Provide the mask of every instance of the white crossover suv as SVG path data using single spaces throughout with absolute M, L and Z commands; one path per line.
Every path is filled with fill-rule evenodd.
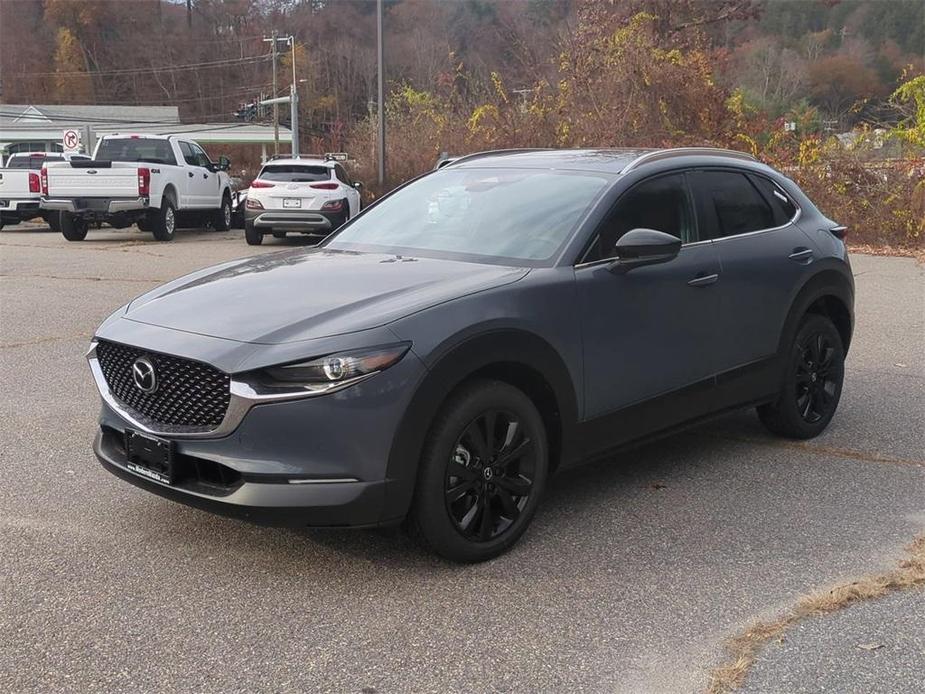
M 273 158 L 264 165 L 248 191 L 245 207 L 245 238 L 249 245 L 261 245 L 264 235 L 269 233 L 278 238 L 284 238 L 289 231 L 321 237 L 326 236 L 360 211 L 360 183 L 351 180 L 344 167 L 337 161 L 316 156 L 298 155 Z

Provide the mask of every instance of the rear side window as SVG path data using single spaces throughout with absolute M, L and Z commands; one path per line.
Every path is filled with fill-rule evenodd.
M 762 176 L 749 174 L 751 180 L 762 193 L 771 206 L 775 219 L 775 226 L 781 226 L 791 221 L 796 216 L 797 208 L 788 195 L 778 186 L 770 180 Z
M 102 160 L 126 162 L 139 162 L 176 165 L 176 161 L 169 141 L 163 139 L 143 138 L 109 138 L 101 141 L 95 156 L 97 160 Z
M 330 168 L 322 166 L 296 165 L 267 165 L 257 177 L 263 180 L 286 182 L 305 182 L 326 181 L 330 179 Z
M 715 214 L 713 238 L 733 236 L 778 226 L 774 214 L 769 204 L 744 174 L 730 171 L 696 171 L 691 174 L 696 182 L 702 208 L 708 218 Z
M 52 162 L 58 162 L 63 161 L 63 157 L 59 156 L 17 156 L 10 159 L 6 168 L 17 169 L 41 169 L 45 163 Z

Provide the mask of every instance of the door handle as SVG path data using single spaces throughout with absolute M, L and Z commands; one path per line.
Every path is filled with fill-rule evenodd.
M 793 248 L 793 252 L 788 257 L 789 259 L 797 262 L 811 260 L 814 254 L 813 250 L 804 247 Z
M 203 174 L 203 178 L 205 179 L 208 179 L 208 174 Z
M 687 285 L 694 287 L 704 287 L 713 284 L 718 281 L 719 276 L 717 273 L 709 274 L 700 273 L 694 278 L 689 281 Z
M 194 173 L 192 172 L 188 172 L 188 177 L 192 178 L 194 175 Z

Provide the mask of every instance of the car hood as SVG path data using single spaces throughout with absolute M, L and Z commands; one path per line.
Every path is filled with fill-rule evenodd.
M 276 344 L 324 337 L 377 327 L 436 304 L 516 281 L 527 274 L 528 269 L 436 259 L 313 249 L 285 251 L 232 262 L 202 270 L 156 288 L 131 302 L 122 318 L 151 325 L 242 342 Z

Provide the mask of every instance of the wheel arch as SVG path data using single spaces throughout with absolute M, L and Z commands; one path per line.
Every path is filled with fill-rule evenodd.
M 853 333 L 854 317 L 853 311 L 854 295 L 853 281 L 843 271 L 832 269 L 824 269 L 814 275 L 800 288 L 791 304 L 781 337 L 778 351 L 779 355 L 791 342 L 801 320 L 808 312 L 823 315 L 831 320 L 840 334 L 846 355 L 848 352 Z
M 162 198 L 167 198 L 172 204 L 175 210 L 179 209 L 178 208 L 179 202 L 177 192 L 175 187 L 172 183 L 168 183 L 164 188 L 162 195 Z
M 439 356 L 418 385 L 397 429 L 388 458 L 387 478 L 401 482 L 390 487 L 383 518 L 393 518 L 405 515 L 410 505 L 416 483 L 419 463 L 425 441 L 435 418 L 442 405 L 459 387 L 475 379 L 492 379 L 508 383 L 526 393 L 538 408 L 543 419 L 550 445 L 550 473 L 564 460 L 570 460 L 575 454 L 574 435 L 578 412 L 576 393 L 568 370 L 560 355 L 548 342 L 533 333 L 512 329 L 479 334 L 438 350 Z

